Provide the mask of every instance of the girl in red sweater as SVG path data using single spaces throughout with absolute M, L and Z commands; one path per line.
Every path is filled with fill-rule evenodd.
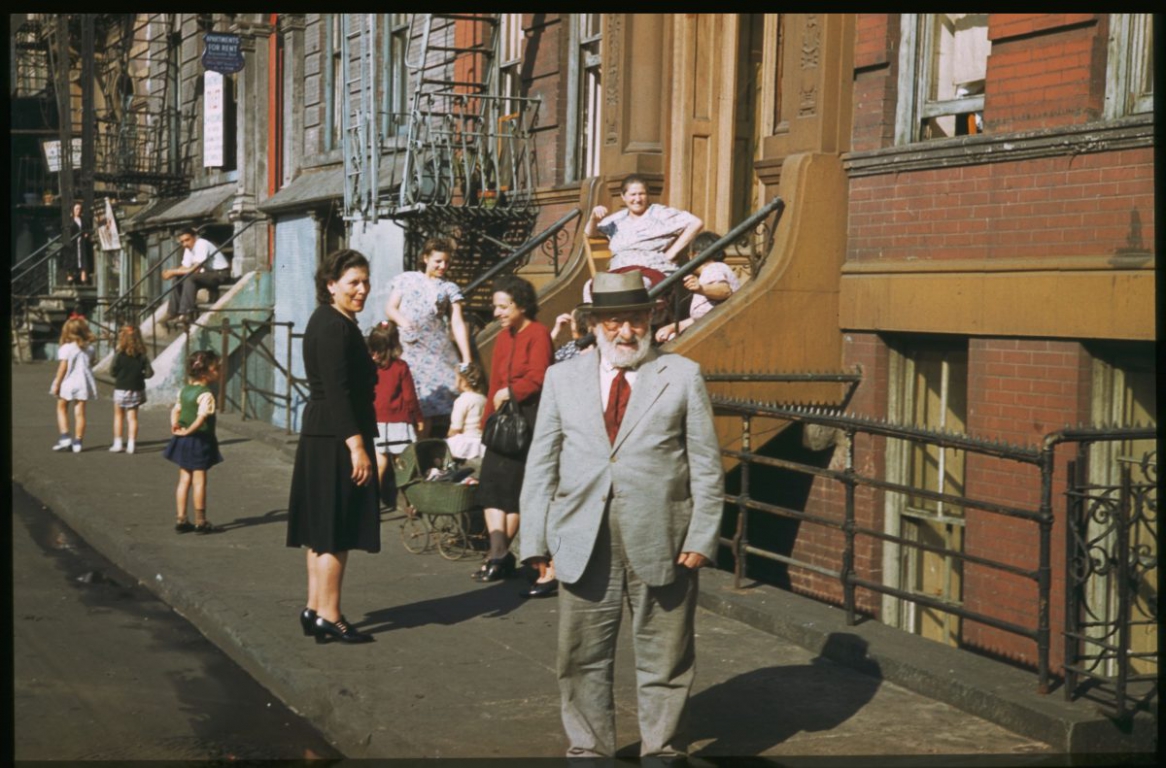
M 384 475 L 389 465 L 389 456 L 402 453 L 406 447 L 417 439 L 417 433 L 424 433 L 424 422 L 413 379 L 408 364 L 400 358 L 402 351 L 396 326 L 391 322 L 383 321 L 368 332 L 367 343 L 372 357 L 378 368 L 378 379 L 375 390 L 375 407 L 378 426 L 378 437 L 375 444 L 378 475 L 378 488 L 383 488 Z M 395 500 L 389 500 L 390 506 L 395 506 Z

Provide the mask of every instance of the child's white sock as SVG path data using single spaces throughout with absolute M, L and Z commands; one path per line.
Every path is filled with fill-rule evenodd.
M 126 445 L 126 454 L 135 454 L 135 440 L 129 440 Z
M 115 437 L 112 445 L 109 450 L 112 452 L 121 452 L 123 449 L 123 443 L 121 437 Z

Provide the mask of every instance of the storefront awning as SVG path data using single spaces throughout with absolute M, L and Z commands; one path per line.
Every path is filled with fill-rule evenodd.
M 193 191 L 185 196 L 178 197 L 160 198 L 125 222 L 124 228 L 131 231 L 161 227 L 183 223 L 196 223 L 209 220 L 227 221 L 227 209 L 237 190 L 237 184 L 232 182 Z
M 316 207 L 327 202 L 343 200 L 344 190 L 344 169 L 342 165 L 334 165 L 319 169 L 308 169 L 267 200 L 257 205 L 258 210 L 268 214 L 276 214 L 291 210 Z M 383 192 L 392 188 L 398 181 L 392 175 L 394 171 L 400 174 L 400 163 L 394 163 L 392 155 L 381 158 L 378 170 L 379 187 Z

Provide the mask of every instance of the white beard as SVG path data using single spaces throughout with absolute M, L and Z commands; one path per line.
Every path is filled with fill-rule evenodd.
M 603 359 L 616 368 L 633 368 L 637 366 L 644 360 L 651 348 L 651 340 L 648 334 L 638 336 L 635 348 L 630 349 L 615 342 L 618 337 L 608 338 L 602 328 L 596 328 L 596 342 Z

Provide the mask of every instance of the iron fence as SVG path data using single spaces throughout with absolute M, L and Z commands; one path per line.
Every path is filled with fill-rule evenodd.
M 722 455 L 739 462 L 739 492 L 726 494 L 725 502 L 737 510 L 735 532 L 720 539 L 732 554 L 735 585 L 740 588 L 748 556 L 776 562 L 837 581 L 848 624 L 858 620 L 858 588 L 1000 630 L 1033 641 L 1037 651 L 1038 692 L 1050 691 L 1050 599 L 1056 451 L 1059 445 L 1077 443 L 1080 462 L 1087 445 L 1154 439 L 1156 427 L 1085 428 L 1051 433 L 1038 448 L 874 420 L 827 407 L 788 406 L 712 396 L 717 413 L 741 416 L 740 448 L 722 447 Z M 1077 469 L 1071 468 L 1065 508 L 1059 513 L 1067 514 L 1065 664 L 1066 696 L 1081 696 L 1084 685 L 1112 688 L 1114 716 L 1123 717 L 1132 710 L 1130 684 L 1143 684 L 1137 695 L 1142 703 L 1156 696 L 1156 687 L 1146 688 L 1157 668 L 1157 650 L 1131 650 L 1130 630 L 1157 622 L 1156 542 L 1157 538 L 1156 495 L 1153 482 L 1132 482 L 1128 464 L 1115 486 L 1102 488 L 1071 482 Z M 1039 474 L 1039 491 L 1033 488 L 1036 504 L 1005 503 L 981 494 L 927 490 L 911 483 L 890 480 L 868 461 L 860 470 L 855 447 L 859 435 L 895 440 L 939 450 L 950 449 L 1034 468 Z M 1023 620 L 1014 620 L 961 603 L 864 576 L 856 569 L 857 546 L 862 539 L 876 547 L 890 544 L 915 553 L 926 552 L 1022 580 L 1032 588 Z M 1005 518 L 1036 533 L 1036 563 L 1020 562 L 991 547 L 973 552 L 918 540 L 860 523 L 855 493 L 861 488 L 928 501 L 962 510 L 967 522 Z M 844 457 L 841 469 L 761 454 L 753 445 L 753 423 L 756 418 L 775 419 L 836 430 Z M 756 499 L 752 485 L 759 468 L 776 468 L 842 487 L 844 500 L 841 518 L 819 510 L 797 509 Z M 773 541 L 751 541 L 750 528 L 759 515 L 796 521 L 838 532 L 843 542 L 833 565 L 783 554 Z M 1105 588 L 1115 605 L 1103 622 L 1083 600 L 1083 584 L 1099 575 L 1112 576 Z M 1087 521 L 1110 523 L 1103 532 L 1086 535 Z M 1156 479 L 1156 463 L 1144 458 L 1140 466 L 1151 466 Z M 1131 616 L 1131 607 L 1140 603 L 1142 615 Z M 736 380 L 725 374 L 717 380 Z

